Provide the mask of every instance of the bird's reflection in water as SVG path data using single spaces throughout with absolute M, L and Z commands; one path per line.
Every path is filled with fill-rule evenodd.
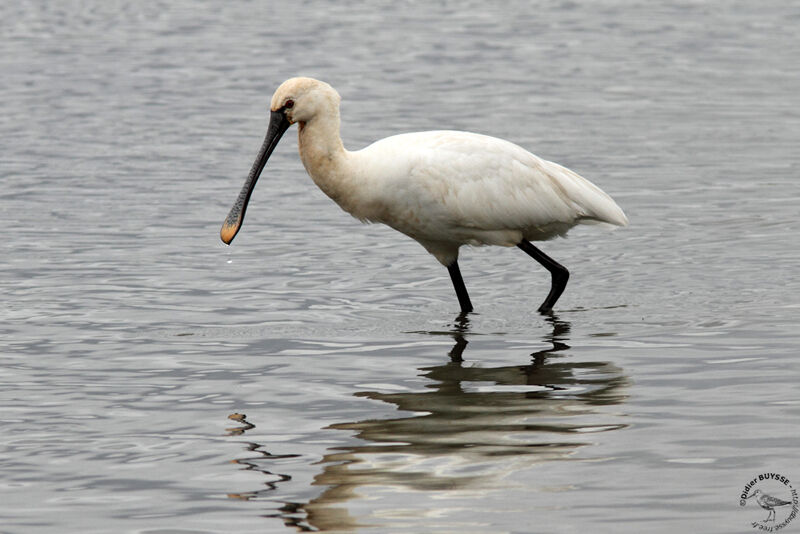
M 264 483 L 265 488 L 257 491 L 237 493 L 228 493 L 228 497 L 233 499 L 248 500 L 255 499 L 261 495 L 276 489 L 280 483 L 291 480 L 291 475 L 281 474 L 268 470 L 264 466 L 266 462 L 273 463 L 278 460 L 282 459 L 299 457 L 300 455 L 294 454 L 276 455 L 264 450 L 262 445 L 252 442 L 246 442 L 246 450 L 257 453 L 258 456 L 231 460 L 231 462 L 242 466 L 243 470 L 258 471 L 270 479 Z M 243 426 L 227 428 L 227 436 L 242 436 L 249 430 L 256 426 L 248 421 L 245 414 L 234 413 L 227 417 L 241 424 Z
M 601 406 L 624 402 L 626 379 L 621 369 L 608 362 L 575 361 L 561 356 L 568 348 L 570 324 L 551 315 L 547 319 L 552 329 L 544 338 L 549 347 L 531 354 L 530 360 L 522 365 L 487 367 L 465 363 L 463 355 L 468 346 L 469 318 L 461 315 L 448 333 L 455 340 L 445 364 L 419 369 L 431 381 L 426 391 L 391 393 L 364 391 L 354 395 L 392 404 L 410 416 L 334 424 L 330 428 L 354 431 L 364 444 L 332 449 L 321 459 L 322 470 L 313 483 L 326 488 L 320 495 L 304 504 L 287 503 L 279 514 L 287 524 L 300 529 L 347 530 L 362 526 L 362 521 L 350 515 L 344 503 L 370 494 L 369 486 L 426 492 L 469 490 L 487 491 L 503 486 L 505 477 L 537 463 L 568 458 L 580 447 L 590 444 L 587 433 L 615 430 L 623 427 L 618 418 L 600 410 Z M 298 521 L 298 513 L 305 513 L 305 521 Z

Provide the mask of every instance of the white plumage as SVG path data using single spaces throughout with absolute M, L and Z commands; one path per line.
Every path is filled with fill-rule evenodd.
M 607 194 L 569 169 L 539 158 L 508 141 L 473 133 L 454 131 L 432 131 L 391 136 L 351 154 L 357 168 L 366 170 L 363 176 L 366 182 L 374 181 L 377 187 L 369 188 L 375 200 L 387 206 L 387 212 L 373 220 L 389 225 L 423 243 L 446 266 L 457 258 L 457 247 L 464 244 L 514 246 L 522 239 L 545 240 L 562 235 L 578 222 L 598 221 L 625 226 L 627 220 L 623 212 Z
M 299 123 L 299 152 L 306 170 L 317 185 L 346 211 L 363 221 L 383 223 L 415 239 L 449 269 L 463 312 L 471 311 L 472 307 L 458 269 L 458 248 L 463 245 L 519 246 L 553 273 L 553 288 L 539 311 L 549 311 L 566 284 L 568 271 L 529 243 L 563 235 L 577 223 L 602 222 L 620 226 L 627 225 L 627 218 L 617 204 L 599 188 L 569 169 L 542 159 L 508 141 L 479 134 L 456 131 L 436 131 L 402 134 L 380 140 L 361 150 L 352 152 L 345 150 L 339 134 L 339 95 L 329 84 L 308 78 L 292 78 L 281 85 L 272 98 L 270 127 L 263 146 L 239 197 L 220 231 L 223 241 L 230 243 L 241 225 L 251 192 L 269 156 L 283 133 L 293 123 Z

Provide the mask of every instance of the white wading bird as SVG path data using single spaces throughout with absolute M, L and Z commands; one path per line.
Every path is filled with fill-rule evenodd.
M 448 269 L 463 313 L 473 309 L 457 263 L 459 248 L 463 245 L 517 246 L 545 267 L 552 275 L 551 291 L 538 310 L 543 313 L 550 311 L 565 288 L 569 275 L 568 270 L 531 244 L 529 240 L 545 240 L 564 235 L 575 224 L 597 221 L 625 227 L 627 219 L 620 207 L 603 191 L 577 174 L 559 165 L 539 158 L 511 142 L 479 134 L 456 131 L 436 131 L 402 134 L 383 139 L 353 153 L 344 148 L 340 135 L 339 95 L 330 85 L 314 79 L 301 77 L 287 80 L 274 92 L 270 107 L 271 113 L 266 137 L 247 179 L 221 230 L 221 239 L 229 245 L 240 229 L 252 191 L 267 161 L 284 132 L 294 123 L 299 124 L 299 153 L 305 168 L 317 186 L 343 209 L 361 221 L 383 223 L 416 240 Z

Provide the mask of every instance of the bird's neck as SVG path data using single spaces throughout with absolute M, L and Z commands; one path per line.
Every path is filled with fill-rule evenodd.
M 319 114 L 309 121 L 299 124 L 298 134 L 299 150 L 302 162 L 308 173 L 319 188 L 344 208 L 349 209 L 344 205 L 352 187 L 350 174 L 347 170 L 347 164 L 348 154 L 343 145 L 340 134 L 340 122 L 338 109 L 331 109 L 329 113 Z

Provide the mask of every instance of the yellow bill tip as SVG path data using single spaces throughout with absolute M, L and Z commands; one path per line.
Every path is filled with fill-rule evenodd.
M 226 221 L 223 225 L 220 231 L 220 235 L 221 239 L 224 243 L 229 245 L 232 241 L 239 230 L 240 224 L 238 220 L 233 224 L 231 224 Z

